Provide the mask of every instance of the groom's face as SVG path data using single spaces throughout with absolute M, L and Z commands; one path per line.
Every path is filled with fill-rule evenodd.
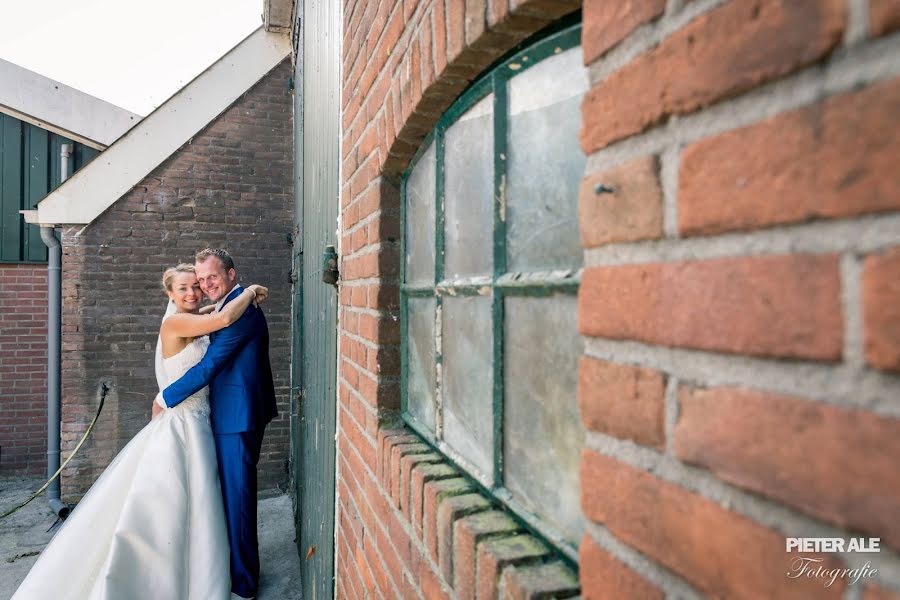
M 202 290 L 212 302 L 217 302 L 226 296 L 234 286 L 236 281 L 236 273 L 234 268 L 226 270 L 221 260 L 215 256 L 211 256 L 204 261 L 195 263 L 195 272 L 199 283 Z

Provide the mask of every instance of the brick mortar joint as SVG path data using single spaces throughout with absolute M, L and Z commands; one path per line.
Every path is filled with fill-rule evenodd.
M 354 224 L 342 231 L 342 236 L 351 235 L 375 221 L 385 217 L 396 217 L 399 221 L 400 215 L 400 208 L 384 208 L 379 206 L 372 212 L 355 222 Z M 359 204 L 359 197 L 341 210 L 342 216 L 354 206 Z M 381 178 L 377 176 L 376 179 Z
M 361 371 L 367 371 L 367 367 L 356 362 L 350 357 L 346 355 L 342 354 L 340 360 L 345 361 L 355 368 L 360 375 L 362 375 Z
M 416 543 L 419 557 L 428 563 L 434 573 L 440 573 L 439 567 L 430 561 L 430 554 L 412 530 L 402 513 L 397 510 L 389 493 L 387 494 L 380 480 L 366 468 L 366 475 L 374 485 L 382 499 L 393 513 L 411 542 Z M 400 556 L 396 549 L 393 538 L 385 523 L 378 518 L 373 518 L 374 522 L 390 545 L 396 555 Z M 378 514 L 371 505 L 366 494 L 361 494 L 361 499 L 366 505 L 368 509 L 368 514 L 374 515 Z M 354 505 L 358 515 L 362 515 L 352 494 L 350 494 L 350 500 Z M 412 575 L 408 570 L 403 560 L 399 561 L 405 575 Z M 361 456 L 357 457 L 365 467 L 365 463 Z M 358 452 L 354 446 L 353 450 L 358 456 Z M 415 577 L 410 579 L 415 581 Z
M 354 117 L 354 122 L 360 115 L 369 93 L 376 88 L 376 83 L 384 75 L 391 75 L 387 70 L 396 61 L 396 68 L 400 70 L 407 61 L 403 58 L 412 47 L 413 39 L 421 42 L 421 31 L 426 25 L 424 16 L 434 12 L 418 6 L 414 15 L 421 15 L 407 22 L 396 43 L 387 55 L 385 62 L 370 86 L 366 97 L 360 99 L 360 107 Z M 459 59 L 466 59 L 468 53 L 482 53 L 482 50 L 475 50 L 472 44 L 464 43 L 461 54 L 452 62 L 448 62 L 440 72 L 435 68 L 431 68 L 432 74 L 431 82 L 427 88 L 423 84 L 422 73 L 418 82 L 419 96 L 413 100 L 416 103 L 429 96 L 429 90 L 440 89 L 440 85 L 445 81 L 445 73 L 455 67 L 465 67 L 469 64 Z M 394 153 L 394 149 L 398 141 L 406 143 L 401 134 L 412 122 L 419 118 L 425 118 L 428 122 L 436 121 L 436 118 L 426 118 L 427 112 L 421 111 L 417 112 L 414 105 L 409 116 L 400 126 L 395 135 L 388 126 L 387 136 L 388 148 L 388 157 L 384 157 L 378 169 L 383 170 L 386 163 L 394 164 L 390 157 L 403 159 L 407 156 L 405 152 Z M 486 24 L 484 32 L 485 36 L 495 33 L 503 35 L 512 35 L 521 41 L 528 37 L 528 32 L 502 32 L 502 28 L 492 27 Z M 524 6 L 511 10 L 510 15 L 534 16 L 536 9 L 525 4 Z M 431 57 L 434 64 L 437 46 L 436 36 L 432 35 Z M 445 11 L 445 31 L 448 36 L 450 29 L 448 25 L 450 18 L 449 11 Z M 377 55 L 377 51 L 383 41 L 383 32 L 379 37 L 373 57 Z M 367 72 L 372 62 L 366 62 L 366 68 L 362 69 L 361 73 Z M 404 110 L 401 102 L 399 118 L 401 120 Z M 454 75 L 446 77 L 446 82 L 457 77 Z M 435 97 L 442 97 L 442 93 L 434 93 Z M 344 84 L 354 84 L 354 82 L 345 80 Z M 472 71 L 473 78 L 476 74 L 474 65 Z M 403 86 L 398 84 L 398 91 Z M 449 49 L 449 39 L 446 46 Z M 390 22 L 390 15 L 386 21 Z
M 683 598 L 687 600 L 704 600 L 706 596 L 697 591 L 693 586 L 667 568 L 652 560 L 642 553 L 616 538 L 607 528 L 602 525 L 588 521 L 586 532 L 593 542 L 640 576 L 662 590 L 668 590 L 671 597 Z
M 340 336 L 358 342 L 370 350 L 379 350 L 389 348 L 399 348 L 401 343 L 391 344 L 380 344 L 367 339 L 356 333 L 351 333 L 348 331 L 343 331 Z M 385 318 L 394 321 L 400 318 L 400 314 L 365 310 L 355 311 L 350 311 L 350 307 L 344 307 L 349 311 L 359 315 L 368 315 L 380 319 Z
M 404 8 L 403 3 L 400 2 L 395 4 L 394 8 L 386 16 L 384 29 L 380 33 L 376 42 L 372 53 L 367 57 L 363 68 L 360 72 L 360 79 L 362 78 L 362 74 L 370 70 L 379 56 L 379 50 L 384 42 L 388 33 L 389 26 L 393 19 L 395 11 L 403 12 Z M 387 53 L 386 60 L 377 73 L 372 85 L 373 87 L 379 76 L 389 68 L 397 48 L 405 47 L 405 38 L 412 34 L 405 23 L 404 28 L 391 51 Z M 352 85 L 360 83 L 358 82 L 343 81 L 343 84 L 348 84 Z M 361 105 L 362 107 L 364 98 L 361 98 Z M 368 89 L 371 91 L 372 87 Z
M 362 171 L 368 167 L 370 162 L 377 165 L 377 161 L 374 154 L 370 154 L 361 161 L 353 171 L 343 175 L 341 183 L 341 192 L 345 189 L 350 189 L 352 180 Z M 367 186 L 360 193 L 360 195 L 369 189 L 377 180 L 378 175 L 368 182 Z M 355 200 L 348 204 L 348 208 L 354 204 Z M 342 156 L 341 160 L 342 164 L 345 160 Z M 351 131 L 353 125 L 351 122 Z M 349 157 L 349 152 L 347 156 Z
M 341 289 L 353 289 L 363 287 L 386 286 L 394 286 L 399 287 L 399 275 L 390 277 L 384 276 L 368 277 L 349 280 L 342 280 L 338 283 Z
M 386 254 L 393 251 L 400 252 L 400 239 L 395 241 L 385 240 L 378 240 L 372 243 L 368 243 L 355 252 L 343 254 L 339 257 L 342 261 L 353 260 L 372 254 Z M 362 229 L 362 227 L 355 227 L 353 234 Z M 347 233 L 343 235 L 354 235 L 351 233 Z M 367 227 L 371 222 L 365 224 Z
M 711 501 L 723 509 L 743 517 L 758 525 L 786 536 L 847 537 L 850 532 L 800 512 L 774 500 L 770 500 L 722 481 L 706 469 L 686 464 L 673 457 L 596 432 L 589 432 L 586 437 L 586 448 L 648 474 L 656 478 Z M 867 560 L 890 580 L 900 582 L 900 552 L 885 547 L 877 557 L 862 556 L 852 553 L 838 554 L 850 568 L 860 567 Z
M 341 375 L 338 382 L 347 386 L 352 396 L 358 401 L 367 405 L 372 406 L 370 401 L 364 397 L 362 395 L 356 387 L 352 385 Z M 382 376 L 380 381 L 376 381 L 376 386 L 380 387 L 382 383 L 399 383 L 399 377 L 394 377 L 390 378 Z M 375 410 L 381 410 L 381 407 L 375 405 Z
M 596 86 L 612 73 L 622 68 L 638 57 L 659 46 L 662 42 L 688 25 L 700 16 L 707 14 L 720 6 L 724 5 L 730 0 L 695 0 L 688 3 L 681 2 L 676 10 L 665 10 L 663 16 L 652 22 L 643 24 L 598 57 L 595 61 L 588 65 L 591 85 Z
M 335 403 L 344 410 L 352 420 L 359 430 L 363 433 L 367 440 L 371 441 L 373 447 L 377 451 L 379 446 L 377 437 L 369 433 L 364 423 L 360 423 L 347 405 L 339 400 Z M 371 414 L 376 413 L 376 409 L 365 399 L 352 394 L 360 404 L 366 406 L 366 413 Z M 341 378 L 342 382 L 346 383 L 349 388 L 355 392 L 353 389 L 345 379 Z
M 871 25 L 869 22 L 869 0 L 847 0 L 846 8 L 847 12 L 847 24 L 842 42 L 844 47 L 851 47 L 867 41 L 871 38 Z
M 371 255 L 386 255 L 391 252 L 399 252 L 400 248 L 399 241 L 382 241 L 380 240 L 366 245 L 362 247 L 356 252 L 345 254 L 341 254 L 339 258 L 342 262 L 359 259 Z
M 384 320 L 397 321 L 400 316 L 399 311 L 382 311 L 367 307 L 360 307 L 349 305 L 340 306 L 349 313 L 370 316 L 380 320 Z M 349 333 L 346 335 L 359 335 Z
M 377 518 L 373 520 L 378 524 L 377 526 L 382 530 L 381 532 L 387 540 L 395 554 L 398 554 L 394 545 L 392 539 L 384 525 L 381 521 Z M 352 504 L 357 516 L 364 514 L 359 510 L 359 507 L 355 497 L 351 493 L 348 498 L 350 503 Z M 376 514 L 369 503 L 368 498 L 361 494 L 361 499 L 365 504 L 368 510 L 368 514 Z M 398 597 L 400 597 L 399 592 L 394 584 L 393 578 L 389 576 L 388 580 L 395 589 L 395 592 L 398 592 Z M 406 569 L 406 565 L 400 560 L 401 567 L 403 568 L 405 574 L 409 574 Z M 380 484 L 374 476 L 371 480 L 380 488 Z M 380 559 L 381 553 L 377 553 Z M 358 488 L 359 486 L 358 481 L 356 484 Z M 388 570 L 383 569 L 387 574 Z M 345 537 L 340 539 L 346 539 Z M 426 560 L 428 559 L 426 556 Z M 384 565 L 385 567 L 388 565 Z
M 864 259 L 854 252 L 843 252 L 840 258 L 840 271 L 841 301 L 843 312 L 844 342 L 842 354 L 843 362 L 854 371 L 861 373 L 867 370 L 864 345 L 865 337 L 863 287 Z
M 675 118 L 662 121 L 645 130 L 616 141 L 588 155 L 586 172 L 592 175 L 635 157 L 650 154 L 660 154 L 673 145 L 686 146 L 703 139 L 759 123 L 777 115 L 812 106 L 836 95 L 855 92 L 862 86 L 874 85 L 900 76 L 900 65 L 894 58 L 900 51 L 900 32 L 856 46 L 851 50 L 832 54 L 826 58 L 785 75 L 751 88 L 737 95 L 718 100 L 709 106 Z
M 441 492 L 441 500 L 436 507 L 436 512 L 450 498 L 468 495 L 476 495 L 487 502 L 489 506 L 483 506 L 463 508 L 458 511 L 451 525 L 450 542 L 455 555 L 455 534 L 459 521 L 465 517 L 492 511 L 498 511 L 510 518 L 518 524 L 514 514 L 504 505 L 495 498 L 485 493 L 470 481 L 464 471 L 457 469 L 460 474 L 446 478 L 434 479 L 428 481 L 442 481 L 446 479 L 461 478 L 469 484 L 466 488 L 445 490 Z M 425 445 L 429 449 L 417 454 L 433 453 L 440 459 L 435 462 L 420 462 L 413 465 L 410 471 L 410 483 L 417 469 L 443 465 L 456 469 L 442 451 L 430 445 L 417 433 L 403 424 L 404 433 L 395 433 L 391 437 L 410 436 L 418 439 L 413 442 L 405 442 L 385 448 L 385 454 L 391 456 L 394 447 L 405 445 Z M 476 548 L 486 541 L 524 535 L 546 546 L 550 552 L 533 560 L 534 564 L 545 564 L 559 561 L 559 557 L 552 550 L 553 546 L 519 525 L 516 530 L 505 532 L 489 532 L 476 535 Z M 411 527 L 412 523 L 394 505 L 392 499 L 388 498 L 389 503 L 396 517 Z M 397 467 L 386 476 L 391 480 L 395 477 L 402 477 L 402 461 L 397 461 Z M 376 481 L 380 491 L 384 491 L 380 481 Z M 452 590 L 452 582 L 446 582 Z M 394 462 L 388 461 L 389 469 Z M 391 439 L 386 437 L 384 443 Z M 440 574 L 439 568 L 435 573 Z M 379 432 L 384 428 L 380 427 Z
M 857 410 L 862 410 L 884 417 L 900 418 L 900 406 L 887 399 L 896 398 L 900 388 L 900 376 L 863 367 L 839 363 L 830 365 L 807 361 L 788 362 L 774 358 L 766 358 L 681 347 L 667 347 L 631 340 L 616 340 L 587 336 L 581 336 L 585 341 L 585 356 L 616 363 L 624 363 L 651 369 L 694 385 L 710 387 L 744 387 L 760 391 L 797 397 L 808 401 Z
M 625 243 L 613 243 L 585 249 L 585 268 L 638 264 L 693 262 L 723 258 L 752 258 L 757 257 L 820 254 L 871 254 L 900 245 L 900 213 L 862 214 L 843 218 L 824 218 L 809 222 L 781 224 L 746 230 L 733 230 L 707 235 L 647 240 Z

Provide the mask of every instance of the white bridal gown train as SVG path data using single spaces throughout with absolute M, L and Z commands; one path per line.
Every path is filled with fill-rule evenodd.
M 83 498 L 39 558 L 13 597 L 17 600 L 71 599 L 76 600 L 116 600 L 150 598 L 164 600 L 207 600 L 230 599 L 229 548 L 209 414 L 208 392 L 205 388 L 187 400 L 153 419 L 124 447 Z M 209 342 L 206 337 L 195 339 L 182 352 L 162 361 L 165 378 L 173 382 L 203 357 Z

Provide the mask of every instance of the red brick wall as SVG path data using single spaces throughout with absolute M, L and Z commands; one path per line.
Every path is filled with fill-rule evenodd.
M 89 441 L 63 473 L 63 495 L 69 499 L 82 494 L 123 446 L 146 424 L 157 388 L 154 372 L 154 348 L 166 300 L 159 284 L 163 269 L 179 262 L 193 262 L 194 252 L 207 246 L 225 246 L 234 256 L 240 283 L 259 283 L 270 287 L 270 299 L 263 307 L 269 324 L 270 351 L 280 416 L 267 427 L 259 468 L 260 491 L 286 484 L 289 451 L 290 283 L 291 254 L 288 236 L 293 230 L 293 164 L 292 97 L 287 85 L 292 67 L 287 59 L 86 228 L 73 226 L 63 231 L 63 456 L 78 442 L 95 412 L 102 382 L 112 385 L 101 418 Z
M 900 483 L 894 463 L 900 455 L 900 181 L 895 174 L 900 117 L 900 12 L 893 0 L 641 0 L 625 3 L 590 0 L 583 5 L 583 49 L 593 85 L 582 106 L 582 148 L 589 158 L 578 211 L 586 265 L 579 294 L 579 328 L 585 340 L 578 398 L 588 435 L 581 470 L 582 508 L 589 522 L 580 550 L 580 582 L 584 598 L 735 597 L 840 597 L 848 583 L 786 578 L 793 556 L 785 553 L 785 537 L 866 535 L 883 539 L 876 577 L 856 584 L 874 598 L 900 595 Z M 579 3 L 437 0 L 364 2 L 347 0 L 344 7 L 339 436 L 338 445 L 337 597 L 426 597 L 491 598 L 503 587 L 508 597 L 526 597 L 543 585 L 573 595 L 564 566 L 546 557 L 537 540 L 520 533 L 399 421 L 399 177 L 441 114 L 473 78 L 514 45 L 577 7 Z M 824 555 L 825 565 L 860 567 L 868 555 Z M 594 194 L 598 182 L 614 188 L 614 194 Z
M 582 464 L 582 506 L 592 524 L 582 542 L 581 569 L 585 597 L 624 597 L 636 589 L 677 590 L 717 597 L 842 597 L 846 578 L 826 588 L 821 580 L 786 578 L 792 556 L 784 551 L 784 537 L 864 535 L 881 538 L 883 546 L 900 550 L 900 479 L 893 464 L 900 455 L 900 352 L 900 219 L 900 182 L 893 167 L 900 148 L 900 76 L 898 36 L 876 39 L 896 25 L 884 25 L 878 1 L 736 1 L 683 3 L 635 2 L 621 15 L 594 1 L 585 5 L 586 55 L 594 85 L 583 103 L 582 147 L 590 159 L 580 197 L 582 238 L 587 263 L 579 296 L 579 327 L 587 342 L 578 398 L 589 436 Z M 887 550 L 877 577 L 860 583 L 900 590 L 900 562 Z M 859 567 L 867 557 L 824 555 L 826 566 Z M 618 190 L 601 197 L 593 189 L 600 181 Z M 634 232 L 634 214 L 648 225 Z
M 345 2 L 341 223 L 342 284 L 341 288 L 337 546 L 337 598 L 366 597 L 367 592 L 383 598 L 455 597 L 492 598 L 501 587 L 514 598 L 544 591 L 565 598 L 578 593 L 577 575 L 505 514 L 480 495 L 460 474 L 398 423 L 400 359 L 399 340 L 399 176 L 438 117 L 480 72 L 526 37 L 580 7 L 577 2 L 528 2 L 514 9 L 495 3 L 487 14 L 485 2 Z
M 33 264 L 0 264 L 0 474 L 43 474 L 46 470 L 47 429 L 46 424 L 47 405 L 46 378 L 47 355 L 46 351 L 47 291 L 47 270 L 45 265 Z

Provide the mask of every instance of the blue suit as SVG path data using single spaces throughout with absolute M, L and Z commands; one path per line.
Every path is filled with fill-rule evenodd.
M 210 344 L 203 359 L 163 391 L 163 398 L 168 407 L 173 407 L 206 386 L 210 386 L 211 421 L 217 452 L 218 465 L 229 535 L 231 558 L 232 592 L 249 598 L 256 594 L 259 580 L 259 565 L 257 531 L 257 466 L 265 425 L 277 415 L 275 392 L 268 352 L 269 339 L 266 319 L 259 308 L 251 305 L 237 321 L 228 327 L 210 335 Z M 242 289 L 238 286 L 227 295 L 224 305 L 241 293 Z

